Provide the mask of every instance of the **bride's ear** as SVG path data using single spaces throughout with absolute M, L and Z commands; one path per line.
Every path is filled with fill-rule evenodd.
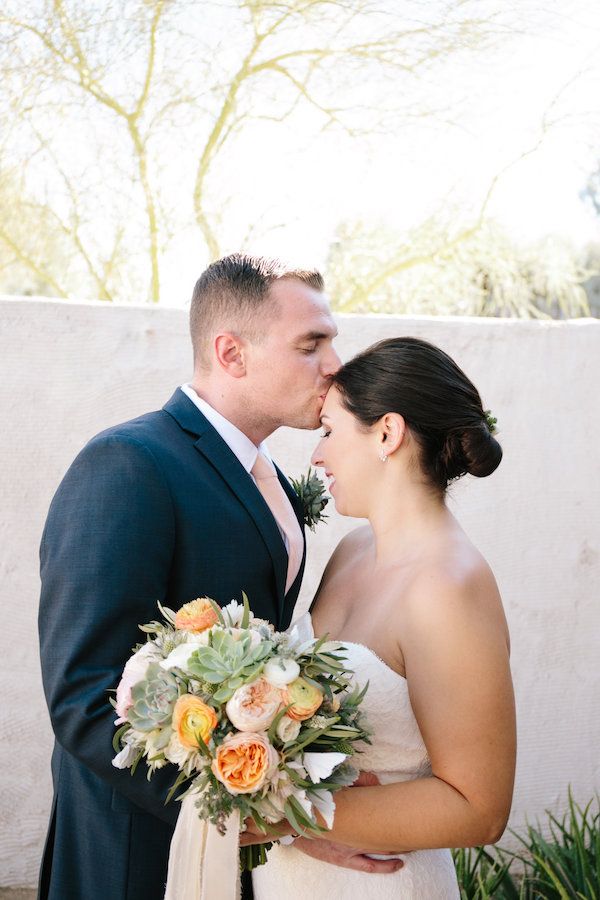
M 396 413 L 388 413 L 382 417 L 379 423 L 379 438 L 380 450 L 383 455 L 388 456 L 395 452 L 401 445 L 404 439 L 406 431 L 406 424 L 404 418 L 400 415 Z

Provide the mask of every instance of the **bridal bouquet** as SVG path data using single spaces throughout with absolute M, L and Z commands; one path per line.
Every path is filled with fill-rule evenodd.
M 351 672 L 344 667 L 343 646 L 322 638 L 304 639 L 298 627 L 289 633 L 277 633 L 269 622 L 252 615 L 245 593 L 241 604 L 234 600 L 221 609 L 211 598 L 200 598 L 185 605 L 176 613 L 159 605 L 164 621 L 139 626 L 149 637 L 127 662 L 113 702 L 119 716 L 113 744 L 116 754 L 112 765 L 134 771 L 143 758 L 149 775 L 170 763 L 179 770 L 166 802 L 180 789 L 194 795 L 198 816 L 225 834 L 228 817 L 237 810 L 241 822 L 250 817 L 264 833 L 286 818 L 297 832 L 316 836 L 324 830 L 317 822 L 316 810 L 331 828 L 335 806 L 332 793 L 355 780 L 357 773 L 346 761 L 357 751 L 356 742 L 368 740 L 368 732 L 361 716 L 360 705 L 366 689 L 351 688 Z M 249 869 L 266 861 L 266 848 L 263 844 L 242 848 L 242 866 Z

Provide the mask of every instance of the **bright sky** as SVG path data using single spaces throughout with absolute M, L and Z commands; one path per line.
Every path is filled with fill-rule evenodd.
M 441 102 L 451 95 L 468 97 L 453 126 L 442 123 L 402 129 L 396 134 L 349 141 L 342 135 L 321 136 L 317 143 L 300 126 L 259 124 L 245 139 L 243 155 L 233 148 L 226 181 L 235 214 L 223 248 L 226 253 L 237 248 L 250 223 L 271 229 L 248 241 L 250 250 L 322 265 L 336 227 L 341 220 L 361 218 L 373 222 L 384 222 L 398 231 L 416 224 L 450 195 L 464 207 L 478 210 L 494 175 L 541 142 L 537 150 L 513 166 L 500 178 L 487 213 L 505 224 L 512 234 L 527 240 L 551 233 L 562 234 L 576 243 L 600 240 L 600 222 L 584 207 L 579 194 L 600 156 L 600 3 L 596 0 L 547 3 L 541 14 L 546 20 L 537 32 L 515 37 L 477 66 L 455 69 L 433 92 Z M 181 304 L 181 286 L 192 283 L 199 269 L 193 243 L 184 237 L 178 242 L 177 263 L 166 280 L 165 302 Z M 543 136 L 544 113 L 550 126 Z M 264 188 L 276 184 L 276 192 Z

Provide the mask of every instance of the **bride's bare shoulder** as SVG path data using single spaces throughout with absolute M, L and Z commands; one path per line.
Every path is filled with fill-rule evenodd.
M 481 617 L 496 624 L 507 634 L 504 612 L 500 595 L 494 575 L 486 559 L 469 541 L 465 540 L 450 548 L 444 548 L 418 567 L 406 588 L 404 600 L 404 609 L 415 624 L 419 622 L 423 624 L 433 620 L 450 624 L 454 621 L 458 623 L 464 618 Z

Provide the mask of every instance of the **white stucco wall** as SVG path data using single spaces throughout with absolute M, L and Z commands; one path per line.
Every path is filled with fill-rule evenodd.
M 512 826 L 541 815 L 546 807 L 561 811 L 569 783 L 578 799 L 586 802 L 600 787 L 600 605 L 600 419 L 598 397 L 600 378 L 600 321 L 592 320 L 559 323 L 492 320 L 340 316 L 338 348 L 343 359 L 380 338 L 400 334 L 423 336 L 449 351 L 472 377 L 498 420 L 505 456 L 500 470 L 487 480 L 465 479 L 453 488 L 451 502 L 461 522 L 493 566 L 504 598 L 513 641 L 513 666 L 519 717 L 519 757 Z M 7 298 L 0 300 L 0 450 L 1 478 L 0 553 L 2 628 L 0 662 L 2 691 L 0 805 L 0 886 L 35 883 L 51 796 L 49 758 L 52 740 L 41 687 L 37 654 L 38 544 L 48 504 L 60 478 L 86 439 L 103 428 L 164 404 L 176 386 L 190 376 L 191 360 L 185 311 Z M 341 535 L 353 524 L 331 511 L 329 523 L 309 539 L 309 563 L 301 600 L 304 607 L 314 591 L 326 560 Z M 305 469 L 317 436 L 285 429 L 272 438 L 270 447 L 285 471 L 294 475 Z

